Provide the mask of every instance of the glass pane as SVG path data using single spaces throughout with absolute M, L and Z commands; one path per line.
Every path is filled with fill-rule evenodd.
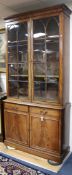
M 45 86 L 46 86 L 44 78 L 40 77 L 41 78 L 36 77 L 38 78 L 34 77 L 34 91 L 35 97 L 39 97 L 40 98 L 44 97 L 44 99 L 46 95 L 45 94 Z
M 60 78 L 59 77 L 59 64 L 58 53 L 54 54 L 51 54 L 46 56 L 46 74 L 51 77 L 51 76 L 54 77 Z
M 59 81 L 58 78 L 56 78 L 52 77 L 54 78 L 50 77 L 46 80 L 47 82 L 47 89 L 46 98 L 51 100 L 55 100 L 58 96 L 58 85 Z
M 16 97 L 17 99 L 18 94 L 17 96 L 18 83 L 17 81 L 10 81 L 8 82 L 9 92 L 9 96 Z
M 33 61 L 34 67 L 33 71 L 34 77 L 34 96 L 38 98 L 38 96 L 42 98 L 44 98 L 50 100 L 55 100 L 58 98 L 59 84 L 59 18 L 57 17 L 51 17 L 47 18 L 38 20 L 34 20 L 33 25 Z
M 18 74 L 22 76 L 27 75 L 28 75 L 28 65 L 26 61 L 25 63 L 21 64 L 18 65 Z
M 52 39 L 55 38 L 59 38 L 59 17 L 57 16 L 53 17 L 48 18 L 48 22 L 46 28 L 46 33 L 47 35 L 46 36 L 51 39 L 52 37 Z
M 8 62 L 11 63 L 16 63 L 17 61 L 17 45 L 15 44 L 10 44 L 12 43 L 8 44 Z
M 17 73 L 17 68 L 18 70 L 17 66 L 18 68 L 17 64 L 9 64 L 8 66 L 9 76 L 9 80 L 17 80 L 18 74 Z
M 22 62 L 28 61 L 28 54 L 27 56 L 28 53 L 27 42 L 22 43 L 24 42 L 18 44 L 18 59 L 19 63 Z
M 28 35 L 27 32 L 28 34 L 27 29 L 27 22 L 25 22 L 20 24 L 19 23 L 18 32 L 18 41 L 28 40 L 27 39 Z
M 38 74 L 38 78 L 40 76 L 41 78 L 41 74 L 43 77 L 45 74 L 45 66 L 42 62 L 41 64 L 37 62 L 35 63 L 34 61 L 34 73 L 37 77 Z
M 28 80 L 28 76 L 26 75 L 23 76 L 19 75 L 19 79 L 18 77 L 19 82 L 27 82 Z
M 12 42 L 17 41 L 17 32 L 18 24 L 11 24 L 13 25 L 9 25 L 8 28 L 8 43 Z
M 22 76 L 20 81 L 20 77 L 19 80 L 18 84 L 19 86 L 18 94 L 19 98 L 23 98 L 28 96 L 28 77 L 23 77 L 22 79 Z M 23 78 L 23 82 L 22 80 Z

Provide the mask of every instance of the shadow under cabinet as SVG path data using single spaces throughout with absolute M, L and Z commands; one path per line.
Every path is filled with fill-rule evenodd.
M 4 111 L 3 100 L 6 99 L 6 94 L 1 92 L 0 93 L 0 141 L 3 141 L 4 139 Z

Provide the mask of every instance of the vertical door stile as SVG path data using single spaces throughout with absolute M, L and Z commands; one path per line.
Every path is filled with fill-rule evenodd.
M 6 84 L 7 94 L 9 97 L 9 92 L 8 79 L 8 73 L 9 75 L 8 68 L 8 27 L 6 23 Z
M 63 99 L 62 101 L 63 96 L 62 98 L 63 94 L 63 87 L 62 89 L 63 85 L 63 37 L 64 39 L 63 34 L 64 36 L 63 32 L 64 24 L 63 26 L 64 22 L 63 13 L 61 13 L 59 19 L 59 26 L 60 24 L 59 29 L 59 35 L 60 35 L 59 39 L 60 37 L 59 42 L 59 102 L 62 103 Z
M 31 40 L 30 44 L 31 48 L 30 46 L 31 54 L 31 58 L 30 62 L 31 66 L 30 64 L 31 74 L 30 72 L 31 78 L 31 85 L 30 83 L 31 91 L 31 101 L 33 101 L 34 95 L 34 86 L 33 73 L 33 23 L 32 19 L 30 19 L 31 29 Z
M 17 45 L 16 48 L 17 46 L 17 75 L 18 75 L 19 64 L 18 63 L 18 28 L 16 32 L 16 36 L 17 42 L 16 41 Z M 17 76 L 17 97 L 19 97 L 19 91 L 18 93 L 19 85 L 19 77 Z
M 31 31 L 30 26 L 30 20 L 28 20 L 28 93 L 29 101 L 31 101 L 31 77 L 30 64 L 31 51 L 30 44 L 30 29 Z

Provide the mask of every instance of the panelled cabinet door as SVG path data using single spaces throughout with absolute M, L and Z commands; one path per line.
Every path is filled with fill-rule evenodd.
M 30 128 L 31 126 L 30 131 L 30 146 L 33 148 L 47 151 L 49 150 L 58 152 L 59 150 L 59 133 L 60 135 L 59 130 L 59 121 L 54 119 L 54 118 L 49 119 L 51 118 L 41 116 L 41 117 L 38 115 L 34 115 L 34 114 L 30 116 Z
M 20 114 L 19 112 L 19 114 L 7 111 L 5 111 L 4 119 L 5 125 L 5 138 L 12 141 L 12 140 L 18 143 L 18 142 L 25 145 L 29 145 L 29 116 L 26 114 Z

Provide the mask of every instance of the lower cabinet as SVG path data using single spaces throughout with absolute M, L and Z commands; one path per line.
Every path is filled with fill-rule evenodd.
M 64 117 L 63 114 L 62 110 L 58 109 L 51 109 L 35 107 L 16 104 L 6 103 L 4 103 L 4 115 L 5 133 L 5 142 L 6 144 L 11 146 L 11 145 L 17 148 L 39 156 L 56 161 L 61 161 L 62 147 L 62 129 L 63 131 L 62 125 L 62 121 Z

